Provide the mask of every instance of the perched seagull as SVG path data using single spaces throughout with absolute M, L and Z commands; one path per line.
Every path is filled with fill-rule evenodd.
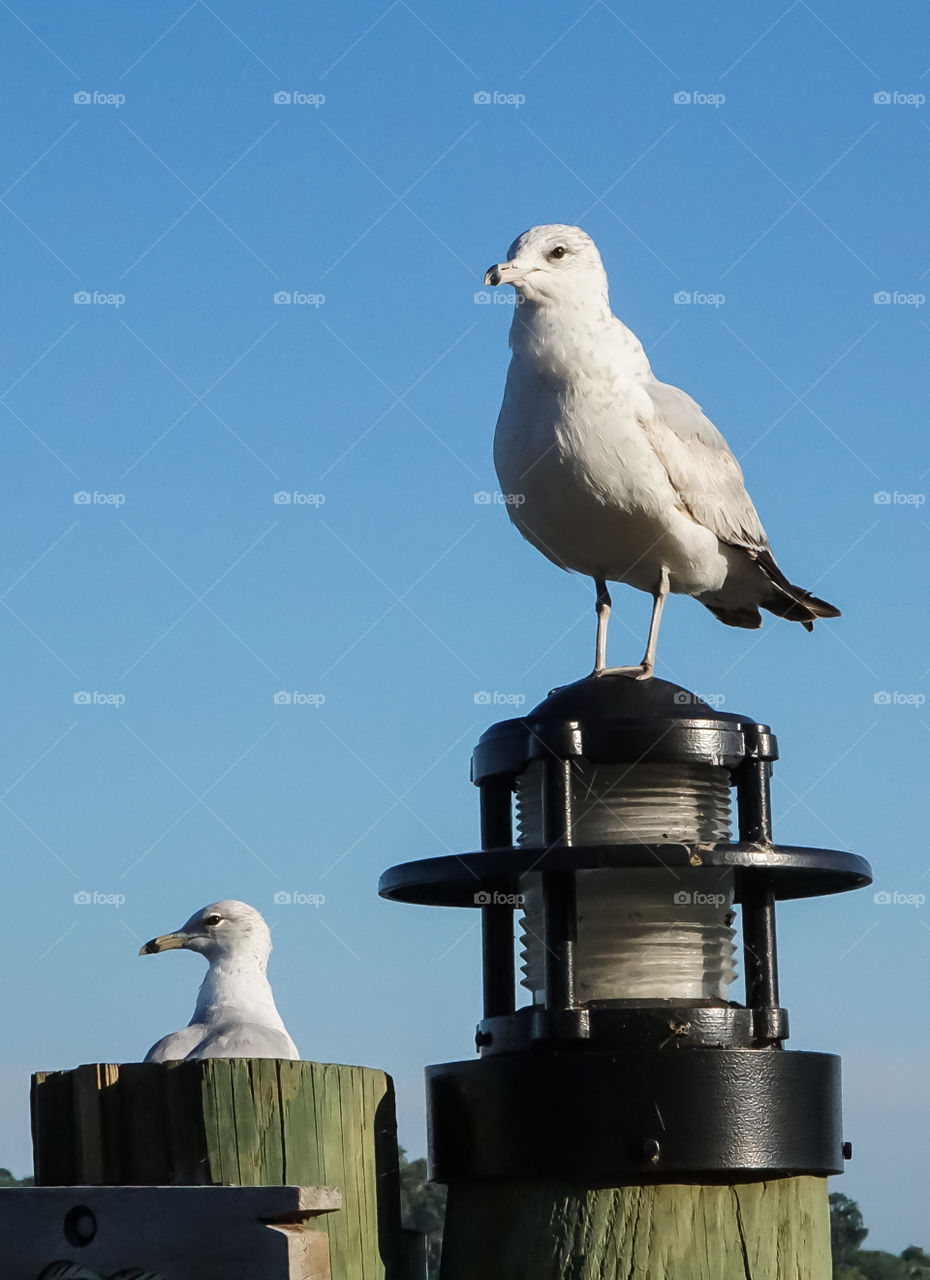
M 597 621 L 595 675 L 622 674 L 642 679 L 652 676 L 662 611 L 669 592 L 693 596 L 728 626 L 760 628 L 760 607 L 811 629 L 815 618 L 841 616 L 838 609 L 794 585 L 779 570 L 737 462 L 719 431 L 686 392 L 656 380 L 639 339 L 611 312 L 606 274 L 594 241 L 578 227 L 557 224 L 532 227 L 512 243 L 507 260 L 487 270 L 485 285 L 513 284 L 518 296 L 510 333 L 512 356 L 494 440 L 494 461 L 510 517 L 525 538 L 558 566 L 590 576 L 595 581 Z M 652 595 L 654 601 L 645 656 L 639 666 L 606 667 L 606 636 L 611 604 L 606 581 L 625 583 Z
M 299 1054 L 278 1013 L 265 971 L 272 946 L 269 928 L 257 909 L 232 899 L 212 903 L 195 913 L 178 931 L 151 939 L 140 950 L 139 955 L 154 954 L 171 949 L 182 948 L 198 951 L 208 959 L 210 968 L 199 990 L 194 1014 L 188 1026 L 159 1040 L 147 1053 L 145 1062 L 161 1062 L 169 1060 L 246 1057 L 299 1059 Z

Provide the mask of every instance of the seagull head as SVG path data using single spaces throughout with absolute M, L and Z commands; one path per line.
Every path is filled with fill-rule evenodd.
M 203 954 L 211 964 L 234 956 L 238 959 L 255 959 L 263 969 L 272 949 L 270 930 L 260 913 L 251 906 L 237 900 L 222 900 L 208 905 L 193 914 L 178 931 L 153 938 L 140 949 L 139 955 L 154 954 L 171 949 L 189 949 Z
M 608 287 L 606 274 L 594 241 L 580 227 L 558 224 L 534 226 L 515 239 L 508 252 L 507 260 L 490 267 L 483 278 L 486 285 L 512 284 L 524 301 L 543 305 L 564 302 L 577 308 L 592 304 L 608 305 Z

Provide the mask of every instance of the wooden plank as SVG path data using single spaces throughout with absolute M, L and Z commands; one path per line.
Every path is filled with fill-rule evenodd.
M 282 1060 L 278 1064 L 279 1093 L 282 1132 L 285 1136 L 283 1146 L 283 1183 L 312 1185 L 324 1182 L 324 1178 L 313 1105 L 313 1082 L 312 1063 Z
M 259 1164 L 261 1185 L 284 1183 L 284 1153 L 285 1137 L 282 1132 L 277 1059 L 257 1059 L 248 1061 L 252 1088 L 252 1094 L 259 1136 Z
M 213 1129 L 206 1131 L 208 1145 L 206 1179 L 214 1185 L 240 1185 L 240 1174 L 232 1074 L 225 1062 L 221 1060 L 207 1060 L 203 1065 L 202 1091 L 211 1095 L 215 1116 Z
M 107 1185 L 118 1185 L 122 1182 L 121 1141 L 122 1116 L 119 1081 L 120 1069 L 117 1064 L 100 1064 L 98 1068 L 98 1081 L 100 1112 L 102 1162 L 102 1184 Z
M 36 1072 L 32 1078 L 31 1095 L 34 1171 L 36 1186 L 71 1185 L 77 1180 L 77 1162 L 75 1144 L 73 1078 L 70 1072 L 62 1071 Z
M 389 1277 L 396 1273 L 402 1275 L 406 1257 L 406 1246 L 401 1227 L 400 1178 L 394 1081 L 386 1074 L 366 1072 L 369 1112 L 374 1118 L 374 1160 L 376 1172 L 376 1195 L 379 1238 L 378 1246 Z
M 133 1063 L 120 1065 L 119 1084 L 119 1098 L 121 1117 L 120 1181 L 122 1185 L 150 1185 L 171 1183 L 173 1170 L 169 1130 L 165 1118 L 167 1109 L 166 1088 L 166 1071 L 151 1067 L 156 1064 Z
M 104 1145 L 101 1106 L 101 1076 L 103 1064 L 83 1064 L 73 1071 L 74 1106 L 74 1124 L 76 1139 L 78 1165 L 82 1179 L 89 1185 L 103 1185 L 106 1181 L 104 1173 Z
M 263 1173 L 261 1167 L 261 1145 L 253 1094 L 249 1060 L 245 1059 L 214 1060 L 213 1066 L 217 1071 L 225 1067 L 230 1071 L 232 1089 L 236 1152 L 239 1166 L 237 1185 L 244 1186 L 262 1185 Z
M 591 1190 L 565 1184 L 508 1182 L 499 1184 L 449 1187 L 440 1280 L 613 1280 L 743 1280 L 750 1275 L 772 1280 L 831 1280 L 829 1213 L 826 1178 L 798 1177 L 734 1186 L 698 1185 L 660 1185 Z
M 164 1121 L 167 1128 L 171 1155 L 170 1182 L 174 1185 L 200 1185 L 209 1180 L 206 1173 L 206 1157 L 201 1084 L 204 1068 L 203 1062 L 173 1061 L 159 1065 L 164 1073 L 166 1110 Z
M 344 1195 L 343 1210 L 333 1222 L 327 1223 L 331 1254 L 331 1266 L 335 1276 L 358 1276 L 358 1280 L 369 1280 L 361 1265 L 359 1242 L 352 1226 L 357 1216 L 356 1170 L 346 1166 L 343 1129 L 344 1125 L 339 1088 L 339 1076 L 349 1068 L 334 1068 L 332 1064 L 316 1064 L 314 1074 L 314 1103 L 323 1161 L 324 1183 L 341 1187 Z M 346 1117 L 346 1122 L 352 1123 L 355 1117 Z

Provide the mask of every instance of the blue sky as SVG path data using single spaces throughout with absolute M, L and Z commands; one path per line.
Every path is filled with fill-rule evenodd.
M 875 1248 L 926 1244 L 927 986 L 930 874 L 925 847 L 928 322 L 929 17 L 923 5 L 901 5 L 892 24 L 869 3 L 469 4 L 248 5 L 245 0 L 134 5 L 3 5 L 2 268 L 2 500 L 0 827 L 4 965 L 0 1164 L 28 1168 L 28 1071 L 134 1058 L 189 1017 L 202 964 L 188 954 L 136 960 L 137 945 L 216 897 L 253 902 L 274 926 L 272 978 L 287 1025 L 306 1057 L 384 1066 L 397 1080 L 402 1141 L 423 1151 L 422 1066 L 470 1055 L 479 1002 L 478 936 L 471 916 L 380 902 L 376 878 L 391 863 L 477 844 L 477 797 L 468 781 L 468 755 L 480 731 L 511 708 L 475 704 L 481 692 L 532 703 L 591 668 L 594 628 L 592 585 L 559 572 L 521 540 L 495 502 L 491 442 L 508 356 L 509 297 L 483 300 L 482 273 L 529 224 L 578 221 L 600 244 L 615 310 L 643 340 L 658 375 L 695 395 L 737 452 L 782 568 L 845 611 L 812 635 L 768 617 L 761 634 L 726 629 L 687 598 L 668 604 L 657 672 L 774 725 L 783 750 L 774 785 L 778 839 L 857 850 L 874 862 L 877 891 L 785 906 L 780 915 L 782 989 L 795 1046 L 842 1053 L 853 1164 L 836 1187 L 860 1200 Z M 650 602 L 622 587 L 614 593 L 613 662 L 639 660 Z M 325 895 L 321 906 L 275 903 L 274 894 Z

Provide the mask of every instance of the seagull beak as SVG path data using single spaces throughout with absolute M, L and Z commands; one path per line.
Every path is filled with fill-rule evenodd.
M 184 948 L 189 940 L 189 935 L 181 931 L 159 936 L 145 943 L 139 951 L 139 955 L 156 954 L 166 950 Z
M 514 259 L 490 267 L 484 275 L 484 284 L 494 286 L 505 284 L 519 285 L 523 283 L 527 273 Z

